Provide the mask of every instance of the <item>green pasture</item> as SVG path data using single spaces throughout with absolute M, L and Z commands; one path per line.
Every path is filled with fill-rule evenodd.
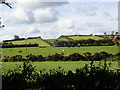
M 51 46 L 39 38 L 34 38 L 36 39 L 31 39 L 23 40 L 15 41 L 11 41 L 12 43 L 18 45 L 23 44 L 27 44 L 25 43 L 30 44 L 31 43 L 32 44 L 36 43 L 40 45 L 38 46 Z
M 70 41 L 66 38 L 60 37 L 62 38 L 54 39 L 44 39 L 47 41 L 51 43 L 54 43 L 55 40 L 64 41 Z
M 81 53 L 89 52 L 93 54 L 97 52 L 99 52 L 103 51 L 107 52 L 111 54 L 115 54 L 118 53 L 118 48 L 119 50 L 118 46 L 84 46 L 86 47 L 82 46 L 80 47 L 48 47 L 44 48 L 34 47 L 29 47 L 25 48 L 27 47 L 12 48 L 2 48 L 2 56 L 9 55 L 7 56 L 22 55 L 24 58 L 27 54 L 42 55 L 47 56 L 51 54 L 60 53 L 62 53 L 63 51 L 64 55 L 74 54 L 72 53 L 78 53 L 83 54 Z M 18 52 L 21 51 L 23 52 Z
M 62 37 L 61 37 L 56 40 L 63 41 L 69 41 L 69 39 Z
M 56 40 L 58 39 L 44 39 L 47 41 L 51 43 L 52 43 Z
M 102 37 L 94 36 L 69 36 L 69 38 L 76 40 L 83 40 L 92 39 L 97 40 L 104 39 Z
M 36 66 L 36 70 L 39 71 L 39 70 L 43 70 L 43 69 L 48 72 L 50 69 L 54 69 L 60 67 L 66 71 L 70 70 L 75 71 L 75 69 L 80 68 L 81 68 L 87 64 L 90 65 L 90 61 L 65 61 L 67 62 L 61 61 L 55 61 L 57 62 L 53 61 L 46 62 L 48 61 L 44 62 L 30 62 L 34 65 L 32 66 Z M 2 72 L 4 72 L 4 73 L 8 71 L 9 69 L 13 70 L 17 67 L 15 66 L 18 65 L 22 64 L 22 62 L 2 62 Z M 112 62 L 110 63 L 112 63 L 110 69 L 113 70 L 117 69 L 118 67 L 118 62 L 116 61 Z M 99 61 L 94 61 L 94 65 L 98 65 L 99 63 Z M 102 66 L 104 62 L 102 60 L 101 64 L 102 62 Z M 109 63 L 111 62 L 106 62 Z

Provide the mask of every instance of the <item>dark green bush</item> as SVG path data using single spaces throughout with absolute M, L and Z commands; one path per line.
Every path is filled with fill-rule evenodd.
M 106 63 L 106 60 L 103 66 L 100 64 L 97 66 L 94 65 L 93 61 L 89 64 L 91 65 L 86 65 L 82 68 L 79 68 L 75 70 L 77 71 L 73 73 L 72 71 L 66 71 L 66 72 L 62 69 L 60 67 L 56 69 L 51 70 L 48 72 L 44 72 L 42 69 L 40 72 L 36 72 L 35 66 L 34 68 L 31 64 L 30 64 L 26 62 L 22 63 L 24 64 L 19 66 L 14 70 L 10 70 L 6 73 L 4 73 L 2 74 L 3 86 L 3 90 L 23 90 L 27 89 L 36 90 L 120 90 L 120 70 L 110 70 Z
M 56 54 L 46 56 L 40 55 L 36 55 L 30 54 L 25 57 L 27 58 L 24 58 L 20 55 L 13 56 L 11 57 L 7 56 L 3 56 L 3 57 L 2 61 L 7 62 L 12 61 L 16 62 L 17 61 L 34 61 L 32 62 L 37 61 L 98 61 L 106 59 L 109 60 L 115 61 L 115 60 L 119 60 L 120 56 L 120 54 L 118 53 L 114 55 L 110 54 L 109 54 L 106 52 L 94 53 L 93 55 L 89 52 L 85 52 L 87 53 L 83 53 L 82 55 L 78 53 L 74 53 L 67 56 L 64 56 L 64 53 L 58 54 L 60 53 L 54 53 Z M 114 60 L 111 60 L 113 59 L 114 57 Z

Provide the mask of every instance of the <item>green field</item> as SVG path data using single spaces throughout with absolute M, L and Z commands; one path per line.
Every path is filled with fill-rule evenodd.
M 58 39 L 44 39 L 47 41 L 51 43 L 52 43 L 56 40 Z
M 63 37 L 56 39 L 44 39 L 47 41 L 53 44 L 55 40 L 64 41 L 70 41 L 66 38 L 61 38 Z
M 70 36 L 67 38 L 70 38 L 76 40 L 83 40 L 92 39 L 97 40 L 104 39 L 102 37 L 92 36 Z
M 50 45 L 46 43 L 42 40 L 39 38 L 34 38 L 36 39 L 31 39 L 23 40 L 15 41 L 11 41 L 12 43 L 18 45 L 22 44 L 26 44 L 27 42 L 27 44 L 31 43 L 32 44 L 36 43 L 40 45 L 38 46 L 50 46 Z
M 27 47 L 27 53 L 26 52 L 26 47 L 14 48 L 2 48 L 2 56 L 8 55 L 9 56 L 19 55 L 23 55 L 24 58 L 27 54 L 28 54 L 41 55 L 47 56 L 51 54 L 58 53 L 62 53 L 62 52 L 66 55 L 72 54 L 75 53 L 79 53 L 81 54 L 85 52 L 89 52 L 93 54 L 97 52 L 105 51 L 109 53 L 114 54 L 118 53 L 118 46 L 87 46 L 83 47 L 48 47 L 44 48 L 34 47 Z M 19 51 L 22 51 L 20 54 Z
M 47 72 L 51 69 L 54 69 L 59 67 L 59 66 L 66 71 L 70 70 L 75 71 L 75 69 L 80 68 L 81 68 L 86 64 L 90 64 L 90 61 L 69 61 L 63 62 L 65 61 L 60 61 L 54 62 L 56 61 L 52 62 L 54 61 L 50 61 L 48 62 L 30 62 L 34 65 L 32 66 L 36 66 L 36 68 L 38 71 L 41 70 L 45 69 Z M 19 65 L 23 63 L 21 62 L 2 62 L 2 72 L 6 72 L 10 69 L 14 70 L 16 68 L 16 64 Z M 116 61 L 112 62 L 111 69 L 112 70 L 114 70 L 118 68 L 118 63 L 119 62 Z M 94 64 L 97 65 L 99 64 L 99 61 L 94 61 Z M 107 63 L 109 63 L 108 61 Z

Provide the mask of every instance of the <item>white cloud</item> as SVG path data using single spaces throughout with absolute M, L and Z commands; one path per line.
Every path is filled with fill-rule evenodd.
M 10 12 L 11 11 L 4 13 L 4 18 L 5 18 L 4 22 L 8 24 L 22 24 L 37 23 L 35 22 L 40 23 L 48 23 L 56 21 L 58 17 L 57 18 L 57 14 L 60 14 L 53 8 L 56 7 L 61 6 L 69 3 L 67 2 L 32 2 L 32 0 L 25 0 L 25 2 L 19 2 L 19 0 L 15 1 L 17 2 L 13 2 L 13 10 Z M 8 16 L 9 14 L 9 18 Z M 31 2 L 28 2 L 29 1 Z
M 73 22 L 72 21 L 72 20 L 64 18 L 60 18 L 58 22 L 57 23 L 57 27 L 60 29 L 71 29 L 75 27 Z
M 8 16 L 8 12 L 6 15 L 5 13 L 5 22 L 4 20 L 5 23 L 14 24 L 20 24 L 29 23 L 33 22 L 33 19 L 31 14 L 29 14 L 31 13 L 22 9 L 15 9 L 13 12 L 9 13 L 9 18 Z
M 35 20 L 37 23 L 47 23 L 57 21 L 57 14 L 58 14 L 56 10 L 54 9 L 43 9 L 41 10 L 40 8 L 39 10 L 35 10 L 34 13 L 33 11 Z

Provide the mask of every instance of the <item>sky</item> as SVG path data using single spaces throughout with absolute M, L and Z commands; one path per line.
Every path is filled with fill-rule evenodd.
M 118 32 L 118 2 L 117 0 L 113 1 L 115 0 L 95 0 L 83 0 L 75 1 L 69 0 L 57 1 L 55 0 L 43 2 L 41 2 L 45 0 L 15 0 L 11 2 L 11 0 L 6 0 L 6 2 L 9 2 L 13 8 L 14 9 L 10 9 L 7 6 L 0 4 L 0 15 L 2 23 L 3 24 L 6 26 L 0 30 L 0 41 L 5 40 L 13 39 L 14 37 L 14 35 L 18 35 L 21 38 L 37 36 L 40 36 L 45 39 L 50 39 L 57 38 L 62 35 L 69 35 L 94 34 L 94 35 L 99 34 L 103 34 L 104 32 L 109 33 L 112 31 Z

